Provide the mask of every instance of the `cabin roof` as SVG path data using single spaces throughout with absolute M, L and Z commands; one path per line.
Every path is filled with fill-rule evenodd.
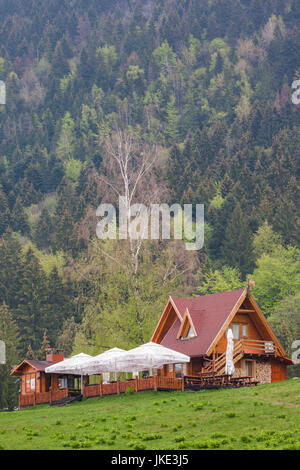
M 177 339 L 178 333 L 181 326 L 181 322 L 178 318 L 176 320 L 160 343 L 164 346 L 193 357 L 198 356 L 205 355 L 239 300 L 245 293 L 245 288 L 226 292 L 205 295 L 200 297 L 188 298 L 180 298 L 170 297 L 183 319 L 186 310 L 187 308 L 197 335 L 186 340 Z
M 46 367 L 53 365 L 53 363 L 48 361 L 42 361 L 29 359 L 25 359 L 18 365 L 14 367 L 11 373 L 11 375 L 17 375 L 22 374 L 22 370 L 25 365 L 26 367 L 26 364 L 31 366 L 39 372 L 44 372 Z

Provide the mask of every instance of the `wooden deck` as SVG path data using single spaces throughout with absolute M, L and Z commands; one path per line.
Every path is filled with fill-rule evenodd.
M 220 375 L 208 373 L 202 373 L 197 376 L 184 376 L 184 388 L 196 390 L 208 388 L 235 387 L 255 386 L 259 383 L 258 381 L 249 376 L 239 377 L 234 378 L 227 375 Z
M 101 382 L 100 384 L 84 386 L 83 396 L 88 398 L 108 395 L 125 393 L 128 388 L 132 388 L 136 392 L 140 392 L 150 390 L 184 390 L 184 378 L 173 378 L 153 376 L 148 378 L 127 380 L 128 381 L 119 381 L 105 384 Z M 66 388 L 58 391 L 52 391 L 41 393 L 28 393 L 19 395 L 19 408 L 46 403 L 52 404 L 61 402 L 71 396 L 80 394 L 80 392 L 72 390 Z
M 121 382 L 121 381 L 105 384 L 101 383 L 97 385 L 89 385 L 84 387 L 84 396 L 89 398 L 90 397 L 94 397 L 114 394 L 118 394 L 125 393 L 128 388 L 130 388 L 136 392 L 151 390 L 184 390 L 184 378 L 173 378 L 153 376 L 154 377 L 150 377 L 141 379 L 134 379 L 126 381 Z
M 176 390 L 181 391 L 188 389 L 192 389 L 197 390 L 207 388 L 232 387 L 238 387 L 256 385 L 258 382 L 249 377 L 245 377 L 231 378 L 225 375 L 219 375 L 208 373 L 202 373 L 197 376 L 187 376 L 180 378 L 175 378 L 156 376 L 140 379 L 136 378 L 131 380 L 97 384 L 84 386 L 83 393 L 83 397 L 89 398 L 117 394 L 125 393 L 129 387 L 136 392 L 141 392 L 149 390 L 170 391 Z M 67 389 L 56 391 L 52 391 L 41 393 L 28 393 L 19 395 L 19 408 L 46 403 L 53 404 L 62 402 L 71 396 L 80 395 L 81 392 Z
M 235 342 L 233 354 L 233 360 L 234 364 L 244 357 L 264 357 L 268 358 L 272 357 L 276 357 L 279 355 L 277 347 L 274 342 L 270 341 L 266 341 L 251 339 L 241 340 Z M 210 364 L 203 368 L 202 371 L 203 373 L 216 374 L 221 376 L 224 375 L 226 362 L 226 351 L 223 353 L 214 360 L 209 359 Z

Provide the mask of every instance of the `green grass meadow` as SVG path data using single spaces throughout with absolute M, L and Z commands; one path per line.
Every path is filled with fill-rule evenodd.
M 60 407 L 41 405 L 14 412 L 0 412 L 0 449 L 14 450 L 19 449 L 41 450 L 52 449 L 81 449 L 142 450 L 146 449 L 159 450 L 204 449 L 300 449 L 300 379 L 254 387 L 237 389 L 206 390 L 195 392 L 153 392 L 132 393 L 88 399 Z

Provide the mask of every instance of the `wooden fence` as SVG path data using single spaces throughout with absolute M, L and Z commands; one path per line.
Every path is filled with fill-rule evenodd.
M 38 404 L 57 402 L 69 396 L 68 389 L 65 389 L 57 391 L 51 391 L 40 393 L 35 393 L 19 394 L 19 408 L 30 406 L 34 406 Z
M 125 393 L 128 387 L 137 392 L 149 390 L 184 390 L 184 378 L 171 378 L 154 376 L 142 379 L 134 379 L 125 381 L 121 381 L 105 384 L 101 383 L 97 385 L 88 385 L 84 387 L 84 396 L 89 398 L 92 397 L 115 394 Z
M 136 378 L 131 380 L 114 382 L 105 384 L 101 382 L 100 384 L 92 385 L 88 385 L 84 387 L 83 396 L 89 398 L 115 394 L 125 393 L 128 388 L 130 388 L 136 392 L 151 390 L 179 390 L 184 391 L 184 378 L 173 378 L 153 376 L 141 379 Z M 37 393 L 19 394 L 19 408 L 45 403 L 49 403 L 58 402 L 69 396 L 69 390 L 67 389 L 56 391 L 52 391 L 41 393 Z

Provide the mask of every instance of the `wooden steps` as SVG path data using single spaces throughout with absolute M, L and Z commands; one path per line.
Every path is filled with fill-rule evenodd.
M 202 372 L 205 373 L 213 373 L 218 376 L 218 375 L 222 375 L 225 373 L 226 359 L 226 352 L 225 352 L 219 356 L 213 363 L 213 361 L 207 366 L 203 368 Z M 234 364 L 240 360 L 244 355 L 243 346 L 241 342 L 242 341 L 240 341 L 235 344 L 233 354 L 233 360 Z
M 51 406 L 63 406 L 67 404 L 71 403 L 75 401 L 82 401 L 82 395 L 76 395 L 74 396 L 70 396 L 66 397 L 59 401 L 52 402 L 50 405 Z

